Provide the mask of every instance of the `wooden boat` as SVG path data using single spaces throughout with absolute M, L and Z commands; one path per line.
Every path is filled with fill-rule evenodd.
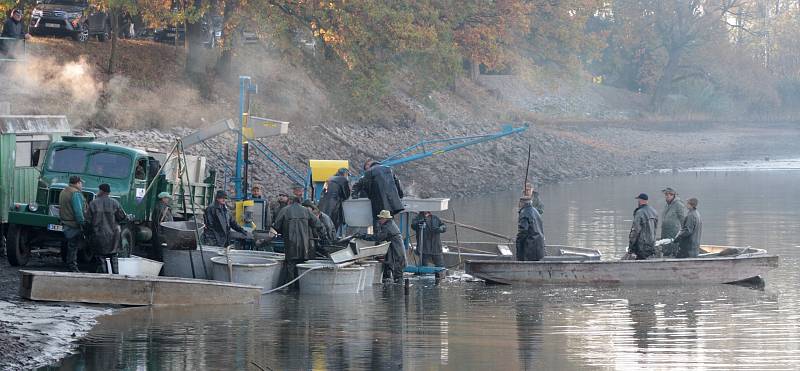
M 713 248 L 709 247 L 709 253 L 697 258 L 685 259 L 620 260 L 598 261 L 541 261 L 537 262 L 470 260 L 465 263 L 466 273 L 489 282 L 508 284 L 620 284 L 640 285 L 734 283 L 748 280 L 758 277 L 779 266 L 779 257 L 767 254 L 764 249 L 723 247 Z M 725 256 L 724 252 L 735 248 L 741 252 L 737 255 Z
M 262 289 L 256 286 L 215 281 L 167 277 L 138 277 L 108 274 L 78 273 L 22 270 L 21 277 L 20 297 L 32 300 L 125 305 L 137 306 L 144 305 L 203 305 L 226 304 L 244 304 L 259 303 Z
M 513 253 L 514 245 L 507 243 L 477 242 L 462 242 L 458 244 L 452 241 L 443 241 L 443 257 L 445 262 L 445 266 L 451 268 L 462 267 L 464 262 L 468 260 L 490 260 L 511 261 L 516 260 Z M 602 256 L 599 250 L 561 245 L 548 245 L 545 249 L 545 261 L 569 261 L 600 260 Z

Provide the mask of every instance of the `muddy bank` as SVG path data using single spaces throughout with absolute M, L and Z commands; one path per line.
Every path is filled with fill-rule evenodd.
M 95 317 L 111 313 L 110 309 L 92 306 L 61 304 L 44 304 L 21 300 L 18 295 L 19 283 L 19 270 L 9 265 L 3 256 L 0 262 L 0 370 L 23 370 L 47 365 L 70 354 L 76 346 L 75 342 L 86 334 L 96 324 Z M 35 261 L 26 269 L 52 269 L 59 266 L 57 259 L 44 259 L 44 261 Z
M 525 133 L 481 144 L 398 166 L 396 171 L 405 187 L 414 193 L 424 189 L 435 195 L 455 197 L 509 189 L 521 186 L 524 176 L 528 144 L 532 148 L 531 177 L 536 183 L 552 183 L 569 179 L 638 173 L 654 170 L 700 166 L 721 161 L 793 157 L 800 156 L 800 149 L 796 145 L 800 139 L 800 125 L 793 123 L 761 123 L 663 122 L 659 123 L 603 122 L 562 123 L 555 124 L 532 124 Z M 367 158 L 381 159 L 424 138 L 464 136 L 499 131 L 500 127 L 497 123 L 475 122 L 464 124 L 454 121 L 442 121 L 433 125 L 401 127 L 362 126 L 341 123 L 306 127 L 291 127 L 289 136 L 265 139 L 264 143 L 299 170 L 305 173 L 309 159 L 348 159 L 352 170 L 358 171 Z M 166 131 L 150 130 L 137 131 L 95 130 L 97 137 L 111 137 L 122 144 L 168 150 L 176 137 L 188 134 L 192 130 L 177 128 Z M 255 181 L 264 185 L 270 195 L 287 189 L 291 182 L 272 164 L 254 150 L 252 171 Z M 234 137 L 219 137 L 190 149 L 191 153 L 207 156 L 217 168 L 222 168 L 223 161 L 232 165 L 234 156 Z

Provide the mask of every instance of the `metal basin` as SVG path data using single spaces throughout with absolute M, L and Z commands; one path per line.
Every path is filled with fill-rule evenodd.
M 285 254 L 281 253 L 263 251 L 245 250 L 238 250 L 232 249 L 227 252 L 231 255 L 252 256 L 259 257 L 269 259 L 277 261 L 282 268 L 285 261 Z M 273 271 L 274 277 L 272 278 L 273 282 L 281 282 L 282 269 L 279 269 Z
M 158 276 L 164 263 L 136 256 L 132 256 L 129 258 L 118 258 L 118 271 L 120 275 L 147 277 L 153 277 Z M 110 259 L 105 259 L 108 271 L 111 272 Z
M 204 223 L 196 223 L 193 221 L 180 221 L 178 222 L 165 222 L 161 223 L 162 231 L 162 236 L 167 245 L 167 249 L 178 250 L 192 250 L 197 248 L 197 235 L 202 236 L 204 229 Z
M 355 294 L 360 292 L 363 288 L 363 275 L 366 273 L 364 267 L 358 267 L 354 266 L 341 268 L 337 268 L 331 264 L 313 263 L 297 264 L 298 274 L 302 274 L 312 268 L 318 268 L 309 272 L 302 277 L 299 282 L 300 292 L 304 294 Z
M 224 249 L 222 247 L 210 246 L 203 246 L 202 252 L 199 250 L 171 250 L 167 249 L 163 250 L 164 270 L 163 272 L 164 276 L 173 277 L 207 279 L 212 279 L 212 271 L 213 265 L 211 258 L 221 255 Z
M 280 273 L 281 265 L 276 260 L 253 256 L 237 255 L 231 255 L 225 256 L 218 256 L 211 259 L 213 263 L 213 279 L 219 281 L 240 283 L 258 286 L 268 290 L 272 289 L 278 286 L 277 276 L 276 272 Z

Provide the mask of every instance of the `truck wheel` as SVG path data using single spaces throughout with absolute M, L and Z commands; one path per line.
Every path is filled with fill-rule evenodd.
M 118 256 L 121 257 L 130 257 L 131 254 L 135 245 L 135 237 L 132 228 L 126 228 L 122 230 L 121 236 L 120 249 Z
M 9 263 L 13 266 L 24 266 L 29 262 L 31 255 L 31 250 L 28 241 L 28 236 L 29 232 L 25 227 L 14 224 L 8 226 L 7 241 L 7 255 Z

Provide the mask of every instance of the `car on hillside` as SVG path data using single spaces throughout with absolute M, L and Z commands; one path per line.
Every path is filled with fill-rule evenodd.
M 203 45 L 209 48 L 216 48 L 222 39 L 223 20 L 221 16 L 207 16 L 202 18 Z M 153 41 L 175 45 L 177 39 L 178 44 L 182 44 L 185 39 L 185 29 L 183 25 L 177 26 L 171 25 L 164 28 L 154 29 Z
M 31 13 L 29 32 L 33 35 L 46 35 L 69 36 L 80 42 L 85 42 L 91 37 L 96 37 L 99 41 L 103 42 L 109 39 L 111 34 L 111 20 L 108 14 L 84 0 L 43 0 L 34 7 Z

